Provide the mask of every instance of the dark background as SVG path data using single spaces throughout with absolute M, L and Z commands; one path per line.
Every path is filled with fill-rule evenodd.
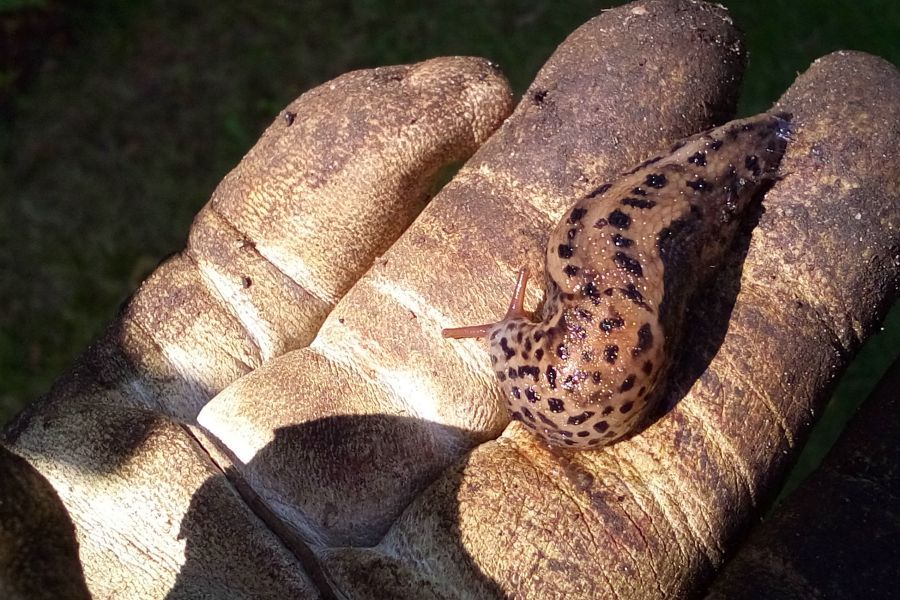
M 575 28 L 614 2 L 585 1 L 461 0 L 436 3 L 378 0 L 352 2 L 275 0 L 202 2 L 96 0 L 65 4 L 52 0 L 0 0 L 0 357 L 0 424 L 44 391 L 113 317 L 117 307 L 161 259 L 182 246 L 193 215 L 285 104 L 310 87 L 352 69 L 420 60 L 439 55 L 481 55 L 498 62 L 520 94 L 555 47 Z M 724 1 L 745 33 L 750 57 L 739 114 L 764 111 L 813 59 L 836 49 L 863 49 L 900 65 L 900 3 L 896 0 Z M 886 331 L 872 339 L 843 379 L 789 486 L 813 468 L 861 401 L 900 350 L 900 311 L 896 307 L 885 324 Z

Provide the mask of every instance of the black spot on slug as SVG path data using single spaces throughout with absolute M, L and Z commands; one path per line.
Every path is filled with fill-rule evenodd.
M 613 344 L 614 345 L 607 345 L 604 350 L 604 358 L 609 364 L 614 364 L 618 356 L 619 348 L 618 346 Z
M 573 240 L 576 236 L 578 232 L 578 228 L 570 228 L 567 233 L 567 237 L 569 240 Z
M 599 218 L 595 223 L 593 228 L 600 229 L 604 227 L 608 224 L 607 220 L 603 218 Z
M 613 411 L 613 407 L 609 405 L 608 405 L 603 408 L 602 412 L 602 416 L 606 416 L 612 413 Z
M 697 166 L 706 166 L 707 162 L 705 152 L 699 151 L 692 155 L 688 158 L 688 162 Z
M 522 408 L 521 406 L 521 412 L 524 416 L 530 420 L 534 421 L 534 416 L 528 408 L 523 406 Z
M 581 360 L 585 363 L 590 363 L 594 360 L 593 352 L 589 350 L 582 352 Z
M 532 98 L 533 102 L 538 105 L 542 104 L 548 94 L 548 90 L 538 90 L 532 93 Z
M 500 382 L 505 382 L 507 378 L 506 373 L 502 371 L 497 371 L 496 373 L 497 377 Z
M 557 374 L 556 369 L 552 365 L 548 365 L 545 371 L 546 378 L 551 389 L 556 389 L 556 384 Z
M 665 186 L 667 182 L 665 175 L 661 174 L 651 174 L 647 176 L 645 181 L 646 185 L 652 188 L 659 189 Z
M 625 288 L 620 288 L 624 296 L 639 306 L 651 312 L 652 312 L 650 308 L 646 303 L 641 293 L 634 284 L 629 283 Z
M 557 356 L 562 360 L 567 360 L 569 356 L 568 349 L 565 344 L 559 344 L 556 350 Z
M 523 365 L 518 368 L 518 374 L 520 378 L 524 378 L 526 376 L 530 376 L 536 383 L 538 380 L 540 375 L 540 371 L 537 366 L 533 366 Z
M 633 388 L 636 378 L 635 374 L 630 374 L 623 382 L 620 387 L 620 392 L 624 392 L 629 390 Z
M 602 194 L 609 190 L 612 185 L 611 183 L 605 183 L 595 189 L 585 196 L 586 200 L 587 199 L 593 198 Z
M 722 146 L 723 144 L 722 140 L 719 140 L 715 139 L 709 144 L 709 148 L 714 151 L 718 151 Z
M 502 337 L 500 342 L 500 346 L 503 351 L 505 355 L 507 360 L 511 359 L 515 354 L 515 350 L 511 348 L 508 344 L 508 340 L 506 337 Z
M 587 210 L 583 208 L 574 208 L 571 213 L 568 220 L 570 224 L 574 224 L 581 220 L 587 212 Z
M 530 387 L 525 388 L 525 395 L 527 400 L 532 403 L 535 403 L 541 399 L 541 395 L 536 392 L 532 386 L 528 386 Z
M 701 192 L 707 191 L 710 189 L 710 185 L 707 181 L 699 177 L 695 180 L 686 182 L 686 185 L 696 191 Z
M 535 358 L 538 362 L 539 361 L 543 358 L 544 354 L 544 350 L 539 348 L 535 352 Z
M 590 298 L 595 305 L 599 304 L 600 300 L 600 293 L 596 285 L 593 281 L 590 281 L 582 287 L 582 293 L 586 296 Z
M 636 187 L 632 189 L 631 193 L 641 196 L 647 196 L 647 192 L 641 188 L 640 187 Z
M 517 386 L 512 386 L 511 391 L 512 395 L 517 399 L 521 398 L 520 388 Z
M 622 252 L 617 252 L 614 256 L 614 261 L 619 268 L 627 271 L 637 277 L 643 277 L 643 272 L 642 267 L 639 261 L 629 256 Z
M 624 326 L 624 319 L 620 317 L 610 317 L 605 319 L 600 322 L 600 327 L 604 332 L 608 332 L 614 329 L 618 329 Z
M 558 247 L 558 254 L 560 258 L 567 259 L 571 258 L 573 254 L 573 248 L 567 244 L 560 244 Z
M 614 209 L 608 216 L 608 222 L 618 229 L 627 229 L 631 223 L 631 218 L 626 214 L 618 209 Z
M 570 277 L 577 275 L 580 270 L 577 266 L 569 264 L 562 268 L 565 274 Z
M 579 431 L 578 431 L 576 435 L 579 437 L 588 437 L 590 434 L 590 432 L 583 430 Z
M 553 429 L 558 429 L 557 425 L 550 419 L 545 416 L 542 412 L 538 412 L 538 417 L 544 424 Z
M 595 423 L 593 427 L 597 432 L 602 433 L 608 430 L 609 429 L 609 425 L 607 421 L 602 421 L 602 420 L 596 423 Z
M 640 209 L 650 209 L 656 206 L 657 203 L 653 200 L 627 197 L 620 202 L 624 205 L 629 206 Z
M 634 240 L 624 237 L 617 233 L 612 236 L 613 242 L 615 246 L 625 248 L 630 247 L 635 244 Z
M 580 425 L 595 414 L 594 412 L 590 411 L 586 411 L 578 415 L 574 415 L 568 418 L 567 423 L 570 425 Z
M 564 411 L 565 407 L 563 400 L 558 398 L 550 398 L 547 402 L 549 408 L 551 412 L 555 413 L 559 413 Z
M 289 111 L 284 111 L 283 118 L 287 126 L 291 126 L 294 122 L 296 117 L 296 113 Z
M 519 375 L 518 376 L 518 371 L 513 367 L 509 367 L 508 372 L 508 377 L 511 379 L 517 379 Z
M 643 364 L 642 369 L 642 371 L 647 375 L 649 375 L 652 371 L 653 367 L 653 363 L 651 361 L 647 361 Z
M 592 380 L 595 385 L 599 385 L 602 379 L 602 373 L 599 371 L 594 371 L 591 376 Z
M 653 343 L 653 334 L 649 323 L 645 323 L 639 328 L 637 336 L 637 343 L 632 351 L 632 355 L 636 357 L 643 352 L 652 347 Z
M 630 401 L 621 406 L 619 410 L 621 414 L 625 414 L 629 412 L 630 412 L 633 407 L 634 403 Z

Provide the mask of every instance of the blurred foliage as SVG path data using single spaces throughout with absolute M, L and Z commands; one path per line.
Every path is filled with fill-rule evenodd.
M 445 54 L 481 55 L 498 62 L 520 93 L 564 36 L 606 6 L 595 1 L 459 0 L 433 4 L 401 0 L 224 2 L 91 0 L 66 5 L 38 0 L 0 0 L 0 22 L 7 32 L 25 13 L 54 19 L 54 28 L 32 30 L 23 46 L 36 60 L 3 64 L 0 80 L 16 85 L 0 126 L 0 192 L 0 423 L 42 392 L 100 332 L 126 297 L 163 257 L 182 246 L 192 218 L 226 172 L 235 165 L 282 106 L 306 89 L 350 69 L 414 61 Z M 745 34 L 751 58 L 739 112 L 746 115 L 764 109 L 817 57 L 842 47 L 870 51 L 900 65 L 900 4 L 896 0 L 838 1 L 737 1 L 725 2 Z M 868 354 L 853 364 L 801 464 L 811 468 L 900 347 L 900 317 L 895 310 L 886 332 L 872 341 Z
M 47 0 L 0 0 L 0 13 L 10 13 L 28 9 L 45 9 L 47 6 Z

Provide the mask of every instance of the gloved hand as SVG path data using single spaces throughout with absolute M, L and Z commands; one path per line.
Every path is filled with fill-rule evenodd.
M 95 596 L 436 598 L 681 597 L 700 591 L 777 486 L 842 367 L 880 318 L 896 291 L 900 171 L 895 153 L 900 136 L 900 74 L 885 61 L 857 53 L 837 53 L 817 61 L 783 96 L 776 109 L 792 113 L 795 129 L 777 183 L 687 315 L 689 327 L 655 421 L 629 440 L 595 451 L 549 450 L 518 423 L 510 424 L 483 343 L 445 341 L 440 328 L 487 320 L 503 313 L 517 268 L 527 266 L 540 281 L 547 238 L 554 224 L 576 199 L 683 137 L 728 119 L 733 110 L 744 60 L 740 38 L 721 7 L 678 0 L 650 0 L 610 10 L 574 32 L 546 64 L 510 118 L 509 90 L 496 68 L 478 59 L 451 59 L 351 73 L 308 92 L 283 112 L 197 216 L 185 251 L 167 261 L 146 281 L 108 331 L 49 393 L 8 428 L 4 443 L 48 479 L 72 520 L 88 587 Z M 415 219 L 440 166 L 463 158 L 478 151 Z M 533 286 L 527 304 L 537 305 L 541 290 Z M 4 575 L 25 590 L 31 580 Z

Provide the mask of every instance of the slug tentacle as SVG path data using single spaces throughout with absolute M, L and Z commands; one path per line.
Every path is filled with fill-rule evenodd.
M 515 288 L 506 314 L 502 320 L 494 323 L 453 328 L 446 328 L 442 330 L 443 337 L 457 339 L 487 337 L 491 331 L 497 326 L 516 319 L 525 319 L 531 316 L 524 311 L 524 298 L 529 274 L 527 268 L 521 268 L 519 272 Z
M 489 337 L 492 365 L 505 394 L 510 414 L 551 444 L 590 449 L 614 442 L 632 433 L 652 407 L 678 345 L 687 303 L 731 245 L 738 224 L 755 195 L 773 180 L 791 134 L 790 115 L 764 114 L 732 122 L 676 144 L 668 155 L 651 158 L 612 183 L 605 184 L 585 195 L 564 215 L 549 239 L 546 261 L 546 297 L 538 322 L 531 320 L 522 308 L 527 273 L 521 272 L 507 315 L 498 323 L 444 330 L 445 337 Z

